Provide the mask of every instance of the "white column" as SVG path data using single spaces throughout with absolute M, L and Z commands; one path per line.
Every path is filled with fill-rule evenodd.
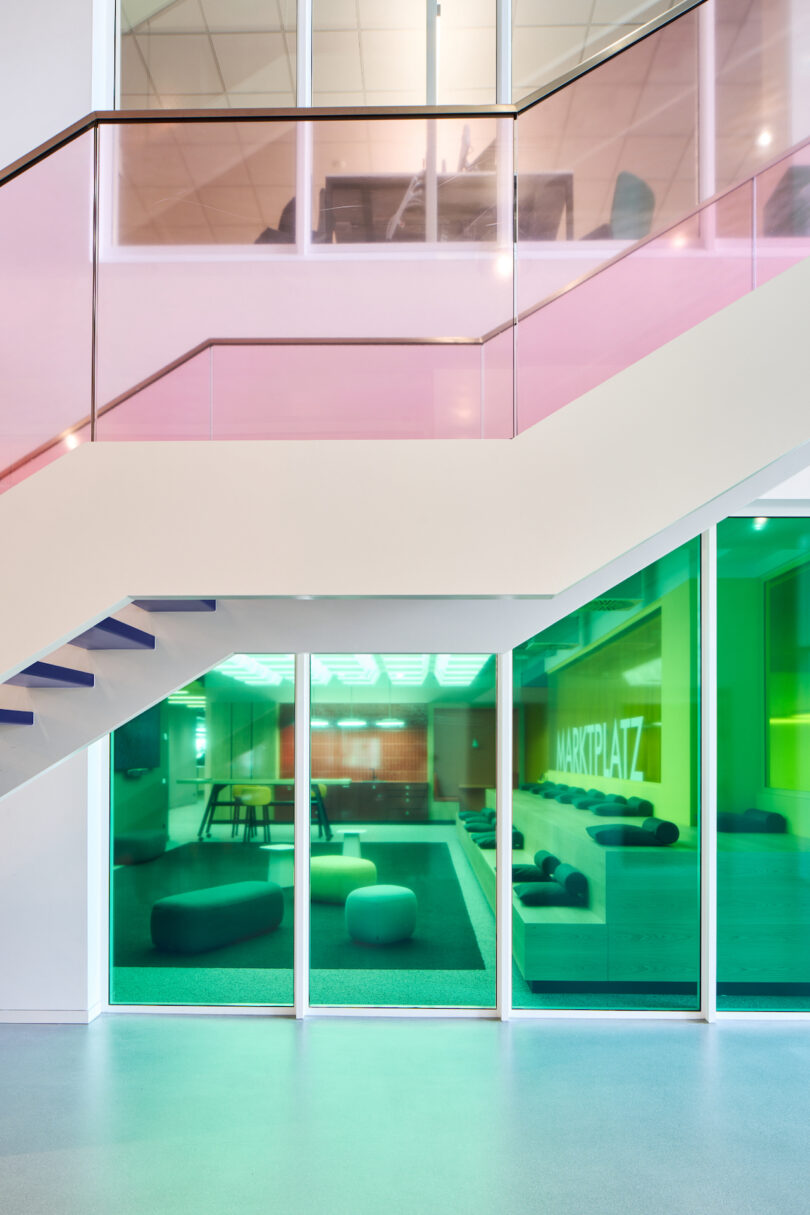
M 716 1019 L 717 923 L 717 839 L 716 822 L 717 800 L 717 709 L 716 705 L 717 657 L 717 591 L 716 528 L 712 527 L 701 535 L 701 585 L 700 642 L 701 664 L 701 827 L 700 832 L 701 864 L 701 1009 L 704 1019 L 711 1022 Z
M 309 1010 L 310 871 L 311 801 L 310 766 L 310 654 L 297 654 L 295 665 L 294 773 L 295 779 L 294 802 L 294 1006 L 296 1018 L 303 1018 Z
M 497 839 L 496 870 L 497 947 L 496 953 L 497 1008 L 500 1019 L 509 1019 L 512 1003 L 512 894 L 511 873 L 512 839 L 513 719 L 513 680 L 512 651 L 497 655 L 497 704 L 496 835 Z
M 715 33 L 715 0 L 707 0 L 698 10 L 698 198 L 701 202 L 713 196 L 717 189 L 716 180 L 716 56 Z
M 496 0 L 496 104 L 512 104 L 512 0 Z

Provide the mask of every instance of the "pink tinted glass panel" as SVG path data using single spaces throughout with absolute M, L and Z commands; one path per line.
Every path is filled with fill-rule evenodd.
M 756 283 L 760 285 L 810 255 L 810 144 L 805 144 L 801 149 L 760 174 L 756 178 L 757 204 Z
M 3 369 L 2 402 L 0 406 L 0 484 L 13 467 L 75 426 L 79 443 L 86 436 L 79 428 L 90 412 L 92 278 L 93 136 L 88 132 L 0 187 L 0 365 Z M 51 457 L 68 449 L 62 444 L 51 448 Z
M 408 345 L 304 345 L 218 346 L 213 349 L 214 439 L 276 438 L 428 438 L 479 437 L 481 432 L 481 345 Z
M 516 163 L 518 178 L 518 311 L 525 311 L 615 257 L 621 247 L 673 225 L 697 205 L 696 147 L 697 125 L 697 13 L 691 12 L 611 59 L 518 117 L 516 129 Z
M 352 120 L 295 125 L 290 122 L 157 124 L 147 122 L 101 129 L 101 233 L 99 277 L 99 400 L 107 404 L 203 343 L 211 340 L 460 338 L 476 341 L 512 317 L 510 172 L 499 172 L 499 147 L 510 169 L 511 123 L 501 139 L 496 119 L 445 120 L 404 119 L 374 122 Z M 438 169 L 437 246 L 425 246 L 424 162 L 434 134 Z M 296 162 L 309 139 L 313 147 L 312 218 L 306 226 L 296 207 Z M 498 187 L 506 185 L 506 203 L 498 208 Z M 505 245 L 496 241 L 502 215 Z M 405 204 L 412 183 L 415 195 Z
M 526 429 L 745 294 L 751 288 L 751 184 L 746 182 L 740 189 L 624 257 L 520 321 L 517 340 L 518 374 L 518 430 Z
M 205 350 L 117 403 L 108 403 L 98 417 L 96 435 L 98 440 L 186 440 L 207 439 L 211 437 L 210 350 Z
M 810 94 L 810 6 L 803 0 L 780 2 L 776 0 L 713 0 L 716 29 L 716 190 L 722 191 L 751 175 L 810 134 L 807 117 Z
M 514 422 L 513 413 L 514 349 L 515 327 L 510 324 L 507 329 L 488 338 L 482 348 L 482 403 L 483 412 L 481 436 L 485 438 L 512 438 L 514 433 Z

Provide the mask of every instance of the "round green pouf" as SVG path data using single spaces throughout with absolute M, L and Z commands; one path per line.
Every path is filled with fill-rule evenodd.
M 357 888 L 372 885 L 377 882 L 377 873 L 375 864 L 367 859 L 337 855 L 314 857 L 311 861 L 310 879 L 312 902 L 344 903 L 348 895 Z
M 388 885 L 373 885 L 352 891 L 346 899 L 345 917 L 347 931 L 353 940 L 368 944 L 389 944 L 405 940 L 412 936 L 416 925 L 417 901 L 413 891 L 405 887 Z

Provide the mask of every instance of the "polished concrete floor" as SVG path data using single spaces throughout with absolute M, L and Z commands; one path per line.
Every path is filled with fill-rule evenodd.
M 810 1205 L 810 1024 L 577 1021 L 517 1023 L 340 1019 L 306 1022 L 252 1018 L 109 1015 L 86 1027 L 0 1026 L 0 1210 L 6 1215 L 180 1215 L 265 1215 L 353 1215 L 438 1212 L 627 1215 L 805 1215 Z

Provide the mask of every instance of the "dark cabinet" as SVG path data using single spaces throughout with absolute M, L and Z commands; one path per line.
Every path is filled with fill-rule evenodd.
M 332 823 L 351 822 L 424 822 L 429 818 L 428 783 L 381 782 L 354 782 L 346 786 L 331 785 L 327 788 L 325 802 L 328 816 Z

